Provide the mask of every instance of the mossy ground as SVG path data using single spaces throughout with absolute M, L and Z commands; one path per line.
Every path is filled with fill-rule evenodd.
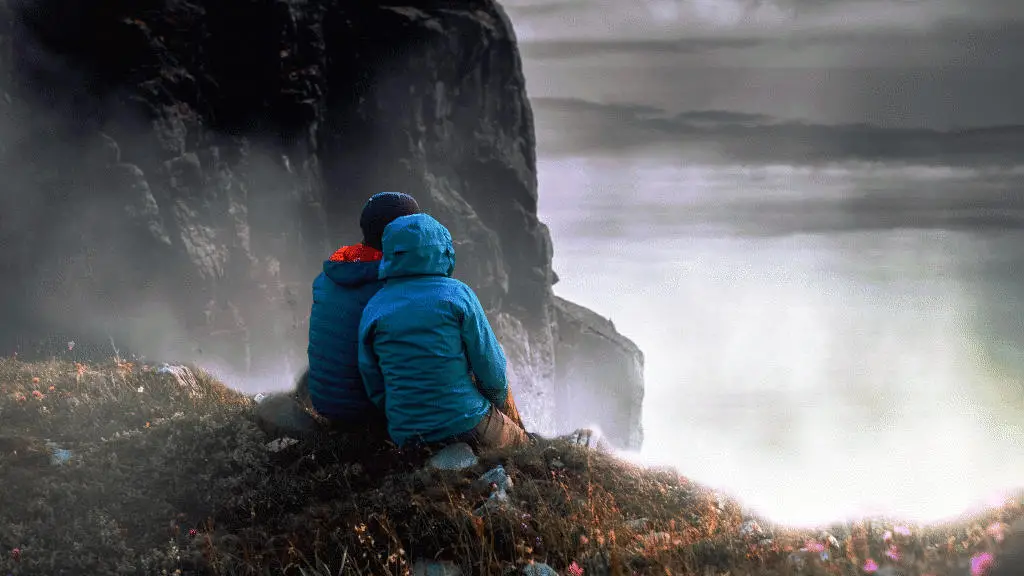
M 971 557 L 1001 551 L 997 531 L 1024 516 L 1024 505 L 1019 499 L 959 523 L 905 531 L 883 522 L 828 527 L 835 543 L 818 533 L 774 528 L 772 536 L 740 534 L 744 518 L 738 505 L 666 469 L 644 469 L 564 441 L 542 441 L 524 450 L 484 454 L 476 467 L 455 473 L 422 468 L 426 454 L 403 454 L 387 446 L 370 446 L 346 436 L 325 437 L 274 453 L 265 448 L 269 439 L 252 424 L 253 402 L 195 368 L 195 381 L 187 385 L 152 368 L 114 361 L 101 365 L 0 361 L 0 575 L 185 574 L 406 574 L 418 558 L 454 560 L 466 574 L 510 574 L 531 561 L 544 562 L 568 574 L 666 574 L 723 575 L 864 574 L 865 563 L 899 567 L 903 575 L 965 575 Z M 500 462 L 513 478 L 510 506 L 478 517 L 474 513 L 490 491 L 475 480 Z M 47 441 L 71 452 L 71 461 L 55 466 Z M 831 559 L 822 562 L 817 548 L 828 550 Z

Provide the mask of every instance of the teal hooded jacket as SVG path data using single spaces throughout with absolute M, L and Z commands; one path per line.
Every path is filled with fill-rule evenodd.
M 477 296 L 466 284 L 451 277 L 455 266 L 455 253 L 450 232 L 427 213 L 398 217 L 386 227 L 383 236 L 383 256 L 378 273 L 385 285 L 371 298 L 363 312 L 359 329 L 359 368 L 369 399 L 386 414 L 390 438 L 400 446 L 410 441 L 438 442 L 469 431 L 479 423 L 493 404 L 503 409 L 508 391 L 505 355 L 491 328 Z M 470 374 L 475 374 L 479 384 L 474 384 Z

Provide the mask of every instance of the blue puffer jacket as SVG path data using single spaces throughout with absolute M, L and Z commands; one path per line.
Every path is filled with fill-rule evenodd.
M 384 284 L 378 277 L 380 261 L 353 262 L 328 260 L 324 262 L 323 271 L 313 282 L 313 301 L 310 318 L 308 347 L 310 400 L 317 412 L 330 419 L 354 423 L 366 421 L 379 412 L 367 397 L 358 366 L 358 330 L 363 308 Z
M 360 326 L 359 366 L 369 398 L 386 412 L 391 439 L 399 445 L 418 438 L 429 443 L 469 431 L 481 421 L 492 403 L 502 409 L 507 395 L 506 358 L 477 297 L 467 285 L 450 277 L 454 271 L 455 254 L 449 230 L 427 214 L 415 214 L 397 218 L 385 228 L 380 276 L 386 283 L 365 308 Z M 471 372 L 479 379 L 479 388 L 471 379 Z

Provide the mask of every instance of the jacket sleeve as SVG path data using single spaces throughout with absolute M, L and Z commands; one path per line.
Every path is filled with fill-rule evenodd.
M 375 323 L 364 315 L 361 321 L 359 329 L 359 340 L 358 359 L 359 371 L 367 394 L 372 403 L 383 411 L 385 407 L 385 385 L 376 354 L 373 347 Z
M 465 346 L 471 370 L 476 375 L 478 387 L 484 396 L 500 409 L 504 409 L 508 392 L 508 386 L 506 374 L 506 358 L 501 346 L 492 330 L 483 308 L 474 292 L 467 287 L 461 329 L 462 340 Z

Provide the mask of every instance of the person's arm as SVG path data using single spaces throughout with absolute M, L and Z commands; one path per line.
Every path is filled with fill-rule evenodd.
M 359 328 L 359 339 L 358 362 L 360 374 L 367 394 L 372 403 L 381 410 L 385 410 L 385 387 L 384 380 L 373 345 L 375 327 L 375 323 L 371 321 L 364 315 Z
M 483 395 L 501 410 L 505 407 L 508 388 L 506 373 L 506 358 L 501 346 L 492 330 L 483 308 L 474 292 L 467 287 L 461 329 L 462 340 L 465 346 L 471 371 L 475 374 L 477 385 Z

